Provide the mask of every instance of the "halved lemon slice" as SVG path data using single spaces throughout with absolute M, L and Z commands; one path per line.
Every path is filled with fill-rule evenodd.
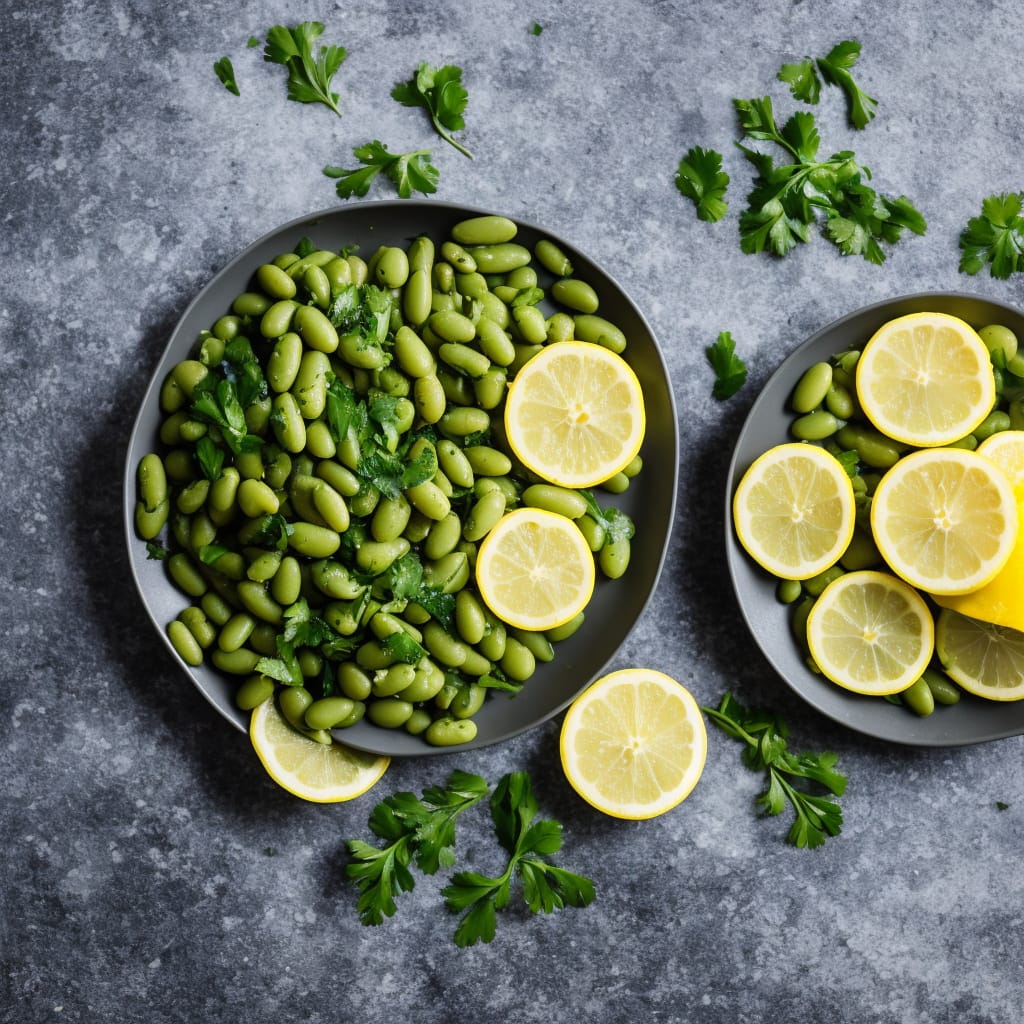
M 775 446 L 758 457 L 741 478 L 733 499 L 734 526 L 741 544 L 759 565 L 780 578 L 799 580 L 815 576 L 836 562 L 848 546 L 853 533 L 855 518 L 854 494 L 850 478 L 837 460 L 827 451 L 815 445 L 795 442 Z
M 976 451 L 995 462 L 1006 474 L 1013 488 L 1018 501 L 1024 500 L 1024 430 L 1007 430 L 992 434 L 978 445 Z
M 634 372 L 622 357 L 598 344 L 568 340 L 547 345 L 518 371 L 508 389 L 504 418 L 507 440 L 518 459 L 529 469 L 557 485 L 584 489 L 604 482 L 626 467 L 640 451 L 645 431 L 645 412 L 641 386 Z
M 985 585 L 1004 567 L 1014 548 L 1018 531 L 1017 505 L 1007 477 L 992 461 L 974 452 L 951 448 L 921 450 L 905 456 L 884 474 L 876 489 L 871 506 L 871 528 L 877 546 L 890 569 L 914 586 L 936 595 L 968 593 Z
M 611 673 L 596 681 L 574 701 L 564 719 L 560 739 L 561 761 L 566 777 L 577 793 L 597 810 L 617 818 L 637 820 L 655 817 L 673 808 L 690 794 L 703 772 L 707 750 L 706 731 L 700 709 L 690 692 L 671 677 L 651 669 L 630 668 Z
M 593 554 L 583 534 L 571 519 L 548 511 L 524 507 L 508 512 L 487 535 L 479 546 L 475 568 L 476 582 L 482 598 L 496 616 L 514 627 L 533 631 L 550 629 L 568 622 L 584 609 L 592 596 L 596 575 Z
M 271 697 L 253 709 L 250 721 L 250 738 L 259 759 L 272 779 L 292 794 L 312 802 L 329 803 L 351 800 L 366 792 L 382 777 L 390 762 L 390 758 L 353 750 L 337 742 L 327 745 L 312 740 L 293 729 L 278 711 L 275 699 Z
M 899 692 L 913 684 L 927 666 L 934 650 L 934 626 L 931 614 L 923 598 L 910 586 L 890 574 L 871 570 L 862 570 L 840 576 L 827 586 L 812 607 L 807 620 L 807 639 L 812 658 L 825 676 L 840 686 L 861 694 L 882 695 Z
M 969 434 L 991 412 L 995 399 L 995 383 L 989 351 L 975 330 L 959 318 L 945 314 L 924 312 L 897 318 L 883 325 L 866 343 L 856 368 L 856 390 L 861 409 L 878 430 L 895 440 L 918 447 L 947 445 Z
M 947 674 L 968 692 L 987 699 L 1006 701 L 1024 699 L 1024 632 L 977 620 L 947 608 L 938 613 L 936 651 Z

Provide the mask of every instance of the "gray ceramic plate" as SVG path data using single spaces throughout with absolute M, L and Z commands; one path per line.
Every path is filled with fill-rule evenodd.
M 860 346 L 886 321 L 912 312 L 933 311 L 956 315 L 978 328 L 990 323 L 1004 324 L 1024 339 L 1024 314 L 1012 307 L 965 294 L 925 293 L 887 300 L 859 310 L 825 327 L 795 350 L 769 380 L 755 402 L 738 439 L 729 469 L 725 511 L 727 559 L 743 616 L 765 656 L 786 682 L 813 707 L 841 724 L 879 739 L 924 747 L 952 746 L 986 741 L 1024 733 L 1024 702 L 990 702 L 966 695 L 956 706 L 938 707 L 932 715 L 921 719 L 908 710 L 878 698 L 864 697 L 842 689 L 808 670 L 789 630 L 789 612 L 775 597 L 775 581 L 747 557 L 732 531 L 731 498 L 742 474 L 755 458 L 772 445 L 792 439 L 787 430 L 793 417 L 786 404 L 794 386 L 807 367 L 846 349 Z
M 678 477 L 678 448 L 673 393 L 656 340 L 642 314 L 611 277 L 568 242 L 519 220 L 518 240 L 531 248 L 540 237 L 552 238 L 570 256 L 576 275 L 592 284 L 601 299 L 600 312 L 622 328 L 630 342 L 625 355 L 639 377 L 645 397 L 648 430 L 642 453 L 646 468 L 624 495 L 602 499 L 623 509 L 638 523 L 630 567 L 623 580 L 599 582 L 581 631 L 559 645 L 555 661 L 541 666 L 515 698 L 496 693 L 477 716 L 478 736 L 469 748 L 501 741 L 555 716 L 603 670 L 626 638 L 649 601 L 661 571 L 673 519 Z M 424 232 L 440 243 L 457 220 L 487 212 L 433 201 L 400 200 L 347 205 L 294 221 L 272 231 L 239 254 L 202 289 L 178 322 L 143 398 L 126 457 L 124 513 L 132 571 L 147 612 L 171 652 L 205 698 L 237 729 L 246 729 L 248 716 L 235 708 L 231 696 L 236 684 L 209 667 L 189 668 L 166 640 L 166 626 L 188 602 L 167 578 L 161 562 L 147 559 L 146 546 L 134 534 L 135 470 L 142 455 L 158 448 L 160 384 L 176 362 L 191 355 L 197 334 L 226 312 L 235 296 L 248 287 L 255 267 L 292 248 L 306 235 L 319 247 L 335 249 L 355 245 L 366 258 L 381 244 L 403 245 Z M 352 747 L 399 756 L 442 752 L 405 733 L 361 723 L 337 735 Z

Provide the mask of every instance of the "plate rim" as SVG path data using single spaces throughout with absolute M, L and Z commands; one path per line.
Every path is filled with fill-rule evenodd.
M 506 216 L 526 231 L 545 236 L 581 258 L 616 289 L 618 301 L 625 303 L 647 334 L 657 374 L 664 383 L 665 408 L 673 428 L 663 443 L 672 451 L 671 466 L 659 466 L 662 493 L 667 494 L 667 514 L 650 583 L 632 621 L 618 643 L 593 673 L 582 680 L 576 690 L 540 716 L 489 738 L 478 738 L 456 747 L 433 747 L 402 731 L 379 730 L 380 735 L 401 734 L 406 740 L 419 740 L 415 749 L 385 750 L 377 744 L 360 742 L 354 732 L 347 741 L 343 731 L 335 731 L 336 738 L 358 750 L 399 758 L 437 756 L 458 751 L 467 751 L 506 742 L 542 725 L 561 713 L 584 689 L 603 674 L 625 644 L 652 602 L 660 584 L 671 545 L 678 508 L 680 464 L 677 405 L 671 375 L 661 343 L 647 316 L 611 271 L 560 233 L 528 219 L 492 208 L 441 200 L 411 198 L 368 200 L 321 208 L 280 223 L 251 240 L 200 284 L 175 320 L 148 374 L 148 382 L 139 400 L 125 447 L 122 483 L 123 524 L 131 576 L 144 611 L 171 656 L 206 701 L 225 720 L 243 734 L 248 727 L 219 702 L 176 651 L 167 634 L 167 623 L 159 621 L 150 603 L 137 568 L 138 545 L 143 544 L 134 529 L 136 446 L 150 406 L 161 385 L 160 371 L 171 352 L 180 345 L 179 335 L 210 289 L 274 239 L 316 225 L 320 220 L 402 210 L 415 219 L 417 209 L 435 217 L 447 213 L 452 219 L 479 216 Z
M 922 306 L 934 302 L 954 304 L 972 303 L 1004 309 L 1024 323 L 1024 310 L 1007 301 L 971 292 L 932 290 L 893 296 L 857 308 L 829 322 L 801 341 L 783 358 L 765 381 L 747 413 L 734 442 L 726 474 L 724 529 L 726 559 L 732 590 L 742 617 L 755 644 L 774 673 L 803 701 L 826 718 L 855 732 L 879 741 L 920 749 L 943 749 L 989 742 L 1024 734 L 1024 702 L 986 702 L 994 706 L 1017 704 L 1022 710 L 1022 721 L 1018 724 L 969 735 L 908 735 L 897 727 L 894 731 L 874 728 L 860 720 L 857 712 L 864 702 L 879 700 L 835 688 L 835 694 L 808 668 L 801 682 L 815 685 L 802 685 L 790 678 L 767 641 L 758 616 L 750 606 L 755 602 L 745 595 L 747 590 L 739 576 L 740 571 L 764 573 L 765 582 L 769 575 L 755 566 L 736 538 L 733 526 L 732 500 L 741 472 L 738 465 L 742 449 L 754 422 L 765 407 L 779 401 L 775 391 L 788 372 L 801 363 L 801 357 L 836 331 L 853 321 L 879 316 L 886 310 L 905 305 Z M 815 690 L 839 697 L 846 711 L 841 711 L 824 699 L 815 699 Z M 902 708 L 903 720 L 893 716 L 892 720 L 906 725 L 927 721 Z M 957 711 L 951 709 L 936 709 L 935 715 Z M 774 606 L 783 612 L 786 607 L 775 601 Z M 961 699 L 980 700 L 964 693 Z

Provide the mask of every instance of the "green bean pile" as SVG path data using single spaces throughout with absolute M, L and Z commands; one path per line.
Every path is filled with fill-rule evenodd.
M 383 245 L 366 261 L 352 252 L 316 249 L 309 241 L 255 269 L 250 285 L 197 341 L 194 356 L 177 363 L 161 385 L 161 451 L 144 455 L 138 466 L 137 534 L 164 555 L 169 578 L 192 601 L 167 628 L 169 640 L 188 666 L 209 662 L 238 682 L 235 705 L 249 711 L 274 695 L 289 724 L 321 743 L 364 718 L 384 728 L 401 728 L 435 746 L 466 743 L 476 737 L 475 715 L 491 689 L 515 692 L 583 622 L 583 614 L 546 634 L 515 629 L 493 616 L 476 590 L 472 572 L 477 546 L 509 508 L 521 503 L 566 515 L 577 521 L 607 578 L 617 579 L 627 571 L 631 532 L 607 527 L 628 517 L 597 505 L 592 494 L 557 487 L 534 477 L 514 460 L 503 437 L 501 412 L 509 379 L 544 345 L 573 338 L 624 351 L 624 332 L 598 314 L 599 298 L 556 244 L 545 238 L 531 250 L 515 241 L 518 226 L 506 217 L 481 216 L 458 222 L 440 247 L 423 235 L 406 248 Z M 643 465 L 640 458 L 603 485 L 609 493 L 623 493 Z M 537 304 L 550 296 L 558 310 L 547 316 Z
M 851 478 L 856 506 L 855 528 L 849 546 L 836 565 L 805 581 L 779 580 L 777 591 L 779 600 L 792 607 L 792 631 L 811 670 L 818 672 L 807 646 L 806 623 L 811 607 L 830 582 L 847 572 L 878 567 L 884 562 L 873 540 L 870 519 L 872 497 L 883 473 L 912 449 L 874 429 L 858 407 L 854 377 L 861 351 L 853 348 L 809 367 L 798 381 L 790 397 L 790 408 L 797 414 L 789 429 L 796 440 L 820 443 L 841 461 Z M 989 325 L 978 330 L 991 355 L 997 395 L 996 405 L 983 422 L 971 433 L 950 446 L 972 450 L 997 431 L 1024 429 L 1024 354 L 1018 354 L 1016 334 L 1002 325 Z M 950 705 L 959 702 L 962 691 L 938 664 L 931 665 L 909 689 L 883 698 L 906 707 L 923 718 L 933 713 L 937 704 Z

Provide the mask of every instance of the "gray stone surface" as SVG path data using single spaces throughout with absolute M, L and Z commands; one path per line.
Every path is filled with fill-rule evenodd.
M 915 1024 L 1020 1021 L 1024 738 L 953 750 L 901 750 L 849 732 L 812 712 L 769 669 L 742 625 L 723 565 L 721 512 L 727 454 L 758 387 L 802 338 L 861 304 L 901 293 L 946 288 L 1019 303 L 1022 284 L 958 274 L 957 234 L 987 193 L 1021 189 L 1020 6 L 1012 0 L 809 3 L 616 2 L 275 4 L 10 1 L 3 9 L 0 354 L 1 826 L 6 858 L 0 886 L 0 1019 L 5 1022 L 460 1021 L 856 1022 Z M 345 838 L 364 834 L 371 796 L 333 808 L 300 804 L 266 780 L 245 738 L 220 720 L 184 678 L 143 616 L 128 570 L 121 524 L 123 454 L 141 390 L 189 298 L 238 250 L 276 224 L 338 202 L 320 167 L 350 160 L 352 147 L 376 136 L 395 149 L 431 145 L 442 176 L 437 198 L 487 207 L 551 226 L 613 272 L 649 318 L 664 348 L 679 402 L 682 457 L 678 520 L 658 595 L 615 661 L 674 672 L 705 703 L 729 688 L 788 717 L 798 746 L 836 749 L 849 778 L 843 834 L 815 853 L 786 846 L 784 820 L 755 818 L 756 778 L 740 766 L 736 747 L 714 732 L 704 779 L 682 807 L 648 824 L 605 820 L 579 802 L 560 775 L 556 719 L 495 749 L 394 765 L 378 793 L 439 783 L 454 765 L 488 776 L 523 767 L 532 771 L 545 813 L 566 823 L 565 863 L 594 877 L 599 896 L 591 908 L 535 919 L 515 906 L 503 915 L 494 944 L 457 951 L 436 880 L 424 880 L 382 928 L 362 928 L 343 876 Z M 750 172 L 735 148 L 731 97 L 771 93 L 785 111 L 793 105 L 774 75 L 781 63 L 852 37 L 864 42 L 860 76 L 880 102 L 878 119 L 862 134 L 844 128 L 841 99 L 830 89 L 818 111 L 827 149 L 854 147 L 883 191 L 910 195 L 929 217 L 928 235 L 899 244 L 883 267 L 840 257 L 820 236 L 783 261 L 740 254 L 735 223 Z M 345 117 L 287 101 L 282 70 L 263 63 L 247 37 L 314 17 L 351 53 L 337 79 Z M 389 99 L 389 87 L 421 61 L 461 63 L 471 97 L 465 134 L 474 162 L 433 140 L 425 120 Z M 734 181 L 729 218 L 714 227 L 698 222 L 671 182 L 679 157 L 693 143 L 720 149 Z M 750 364 L 749 385 L 730 403 L 713 402 L 703 348 L 727 328 Z M 469 823 L 459 845 L 483 870 L 491 866 L 485 822 Z M 224 53 L 233 58 L 243 96 L 223 90 L 210 67 Z

